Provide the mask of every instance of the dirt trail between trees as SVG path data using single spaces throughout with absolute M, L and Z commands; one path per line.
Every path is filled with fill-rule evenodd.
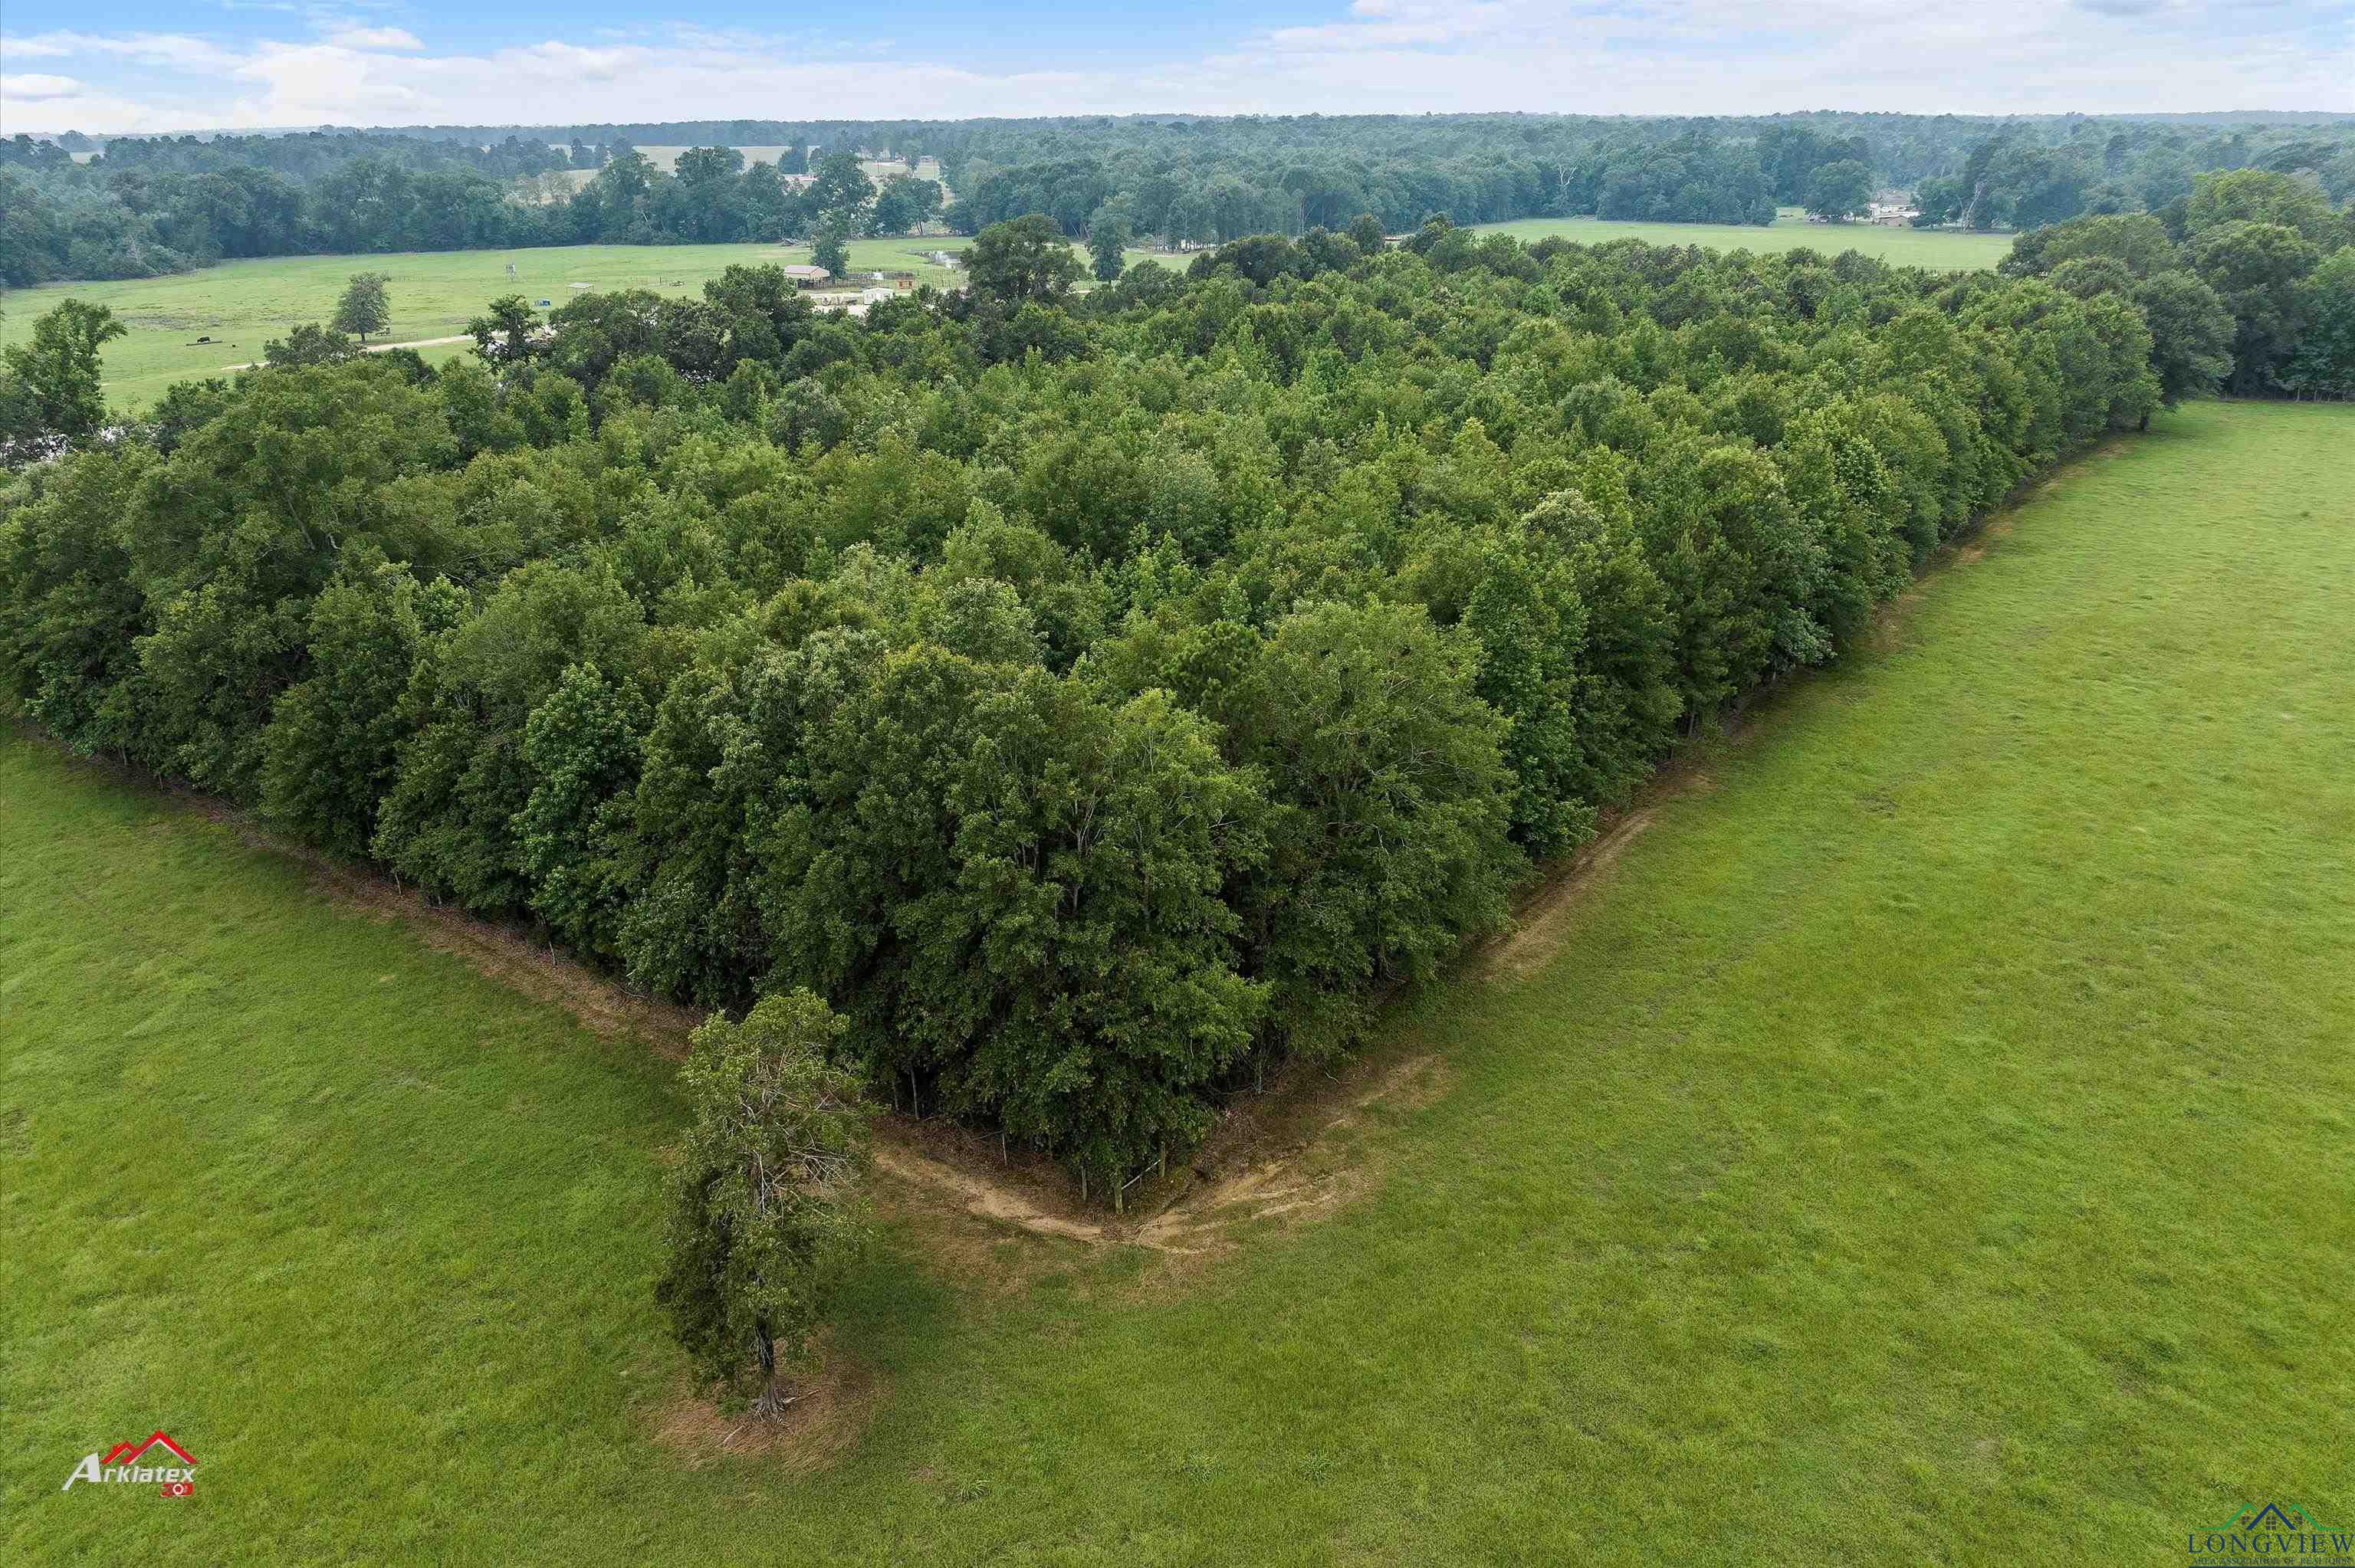
M 1001 1227 L 1088 1246 L 1135 1245 L 1177 1256 L 1223 1251 L 1235 1229 L 1262 1219 L 1321 1215 L 1365 1183 L 1364 1161 L 1325 1159 L 1328 1144 L 1380 1103 L 1408 1109 L 1436 1097 L 1445 1084 L 1444 1064 L 1429 1055 L 1403 1059 L 1376 1052 L 1328 1072 L 1299 1062 L 1274 1075 L 1263 1090 L 1238 1095 L 1192 1160 L 1135 1183 L 1118 1212 L 1082 1198 L 1060 1167 L 941 1118 L 921 1118 L 896 1112 L 876 1118 L 877 1164 L 898 1192 L 888 1195 L 905 1213 Z M 73 767 L 91 769 L 227 828 L 245 844 L 302 863 L 324 898 L 368 918 L 403 923 L 427 945 L 538 1002 L 560 1008 L 601 1039 L 631 1041 L 670 1061 L 684 1060 L 702 1012 L 641 995 L 514 927 L 476 918 L 365 867 L 350 864 L 272 832 L 246 813 L 199 791 L 55 748 Z M 18 733 L 55 745 L 21 726 Z
M 370 354 L 474 341 L 470 333 L 421 340 L 362 345 L 362 351 Z M 238 372 L 259 367 L 259 361 L 231 366 L 221 366 L 223 372 Z

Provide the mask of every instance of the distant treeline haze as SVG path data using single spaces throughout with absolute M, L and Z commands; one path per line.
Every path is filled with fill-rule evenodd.
M 2355 187 L 2355 129 L 2345 117 L 2305 123 L 2268 115 L 2189 122 L 2063 118 L 2019 121 L 1824 113 L 1764 119 L 1620 120 L 1527 115 L 847 122 L 728 122 L 662 125 L 422 130 L 112 140 L 78 165 L 65 145 L 16 138 L 0 148 L 0 283 L 144 276 L 238 257 L 623 242 L 718 242 L 904 231 L 940 212 L 941 185 L 902 177 L 878 193 L 852 177 L 862 152 L 936 157 L 954 203 L 944 216 L 964 233 L 1035 211 L 1076 239 L 1104 228 L 1184 244 L 1342 228 L 1362 213 L 1394 233 L 1442 214 L 1461 224 L 1552 216 L 1762 225 L 1794 205 L 1836 217 L 1862 212 L 1878 190 L 1917 192 L 1923 222 L 2022 228 L 2084 214 L 2171 211 L 2200 172 L 2259 169 L 2301 175 L 2338 204 Z M 697 147 L 666 173 L 634 153 L 639 145 Z M 782 164 L 746 163 L 741 147 L 785 147 Z M 544 176 L 576 170 L 587 183 L 568 195 Z

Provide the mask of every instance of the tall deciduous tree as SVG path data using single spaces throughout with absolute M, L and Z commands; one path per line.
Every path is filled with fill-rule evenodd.
M 445 580 L 421 586 L 402 567 L 383 564 L 371 572 L 342 576 L 324 588 L 311 608 L 305 630 L 310 675 L 281 694 L 261 740 L 261 809 L 267 818 L 307 841 L 354 857 L 367 853 L 378 802 L 391 787 L 402 729 L 398 710 L 422 641 L 454 622 L 464 608 L 464 595 Z
M 680 1077 L 693 1118 L 669 1177 L 671 1208 L 666 1262 L 655 1293 L 701 1378 L 735 1404 L 748 1400 L 755 1414 L 773 1416 L 793 1402 L 779 1376 L 806 1360 L 845 1264 L 865 1239 L 863 1188 L 868 1167 L 868 1109 L 858 1100 L 856 1080 L 826 1059 L 843 1022 L 808 991 L 763 998 L 739 1024 L 716 1015 L 697 1031 Z
M 816 233 L 813 248 L 813 264 L 825 270 L 838 281 L 847 274 L 849 268 L 846 228 L 837 221 L 830 221 Z
M 2339 398 L 2355 397 L 2355 249 L 2341 249 L 2323 262 L 2301 285 L 2301 307 L 2305 323 L 2300 344 L 2279 379 L 2297 396 Z
M 1092 275 L 1097 281 L 1108 283 L 1117 281 L 1124 266 L 1124 251 L 1131 242 L 1132 233 L 1126 221 L 1116 218 L 1101 220 L 1092 228 L 1089 238 Z
M 2190 247 L 2194 270 L 2219 295 L 2236 321 L 2232 387 L 2237 393 L 2261 395 L 2275 388 L 2276 376 L 2296 346 L 2307 301 L 2299 287 L 2319 261 L 2319 252 L 2295 228 L 2286 225 L 2234 219 L 2199 233 Z
M 2152 368 L 2158 376 L 2163 402 L 2171 408 L 2187 397 L 2211 395 L 2232 372 L 2235 324 L 2232 314 L 2214 291 L 2190 272 L 2179 269 L 2158 272 L 2130 288 L 2126 296 L 2143 311 L 2153 338 Z
M 475 339 L 477 355 L 492 364 L 501 366 L 518 364 L 531 356 L 536 347 L 535 336 L 539 324 L 532 306 L 523 295 L 512 294 L 491 300 L 485 315 L 471 320 L 466 330 Z
M 1010 309 L 1029 302 L 1050 302 L 1062 297 L 1082 276 L 1082 268 L 1069 243 L 1052 218 L 1036 213 L 984 228 L 964 260 L 975 295 L 1000 302 Z
M 829 154 L 819 162 L 807 196 L 812 207 L 830 223 L 854 235 L 858 232 L 867 220 L 875 192 L 855 153 L 845 151 Z
M 98 429 L 105 417 L 101 378 L 101 352 L 106 342 L 125 335 L 127 330 L 106 307 L 69 298 L 37 320 L 31 342 L 0 350 L 0 413 L 6 420 L 0 436 L 14 443 L 58 435 L 71 440 L 84 440 Z
M 342 363 L 360 351 L 343 333 L 314 323 L 303 323 L 292 329 L 284 340 L 272 340 L 265 344 L 264 361 L 272 369 L 288 369 Z
M 1804 203 L 1807 212 L 1837 220 L 1868 210 L 1871 196 L 1870 171 L 1866 164 L 1853 160 L 1844 159 L 1818 165 L 1806 179 Z
M 335 331 L 353 334 L 364 343 L 370 333 L 382 331 L 389 321 L 389 275 L 378 272 L 354 273 L 341 295 L 331 324 Z

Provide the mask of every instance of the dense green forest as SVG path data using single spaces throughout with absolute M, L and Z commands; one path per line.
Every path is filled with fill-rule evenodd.
M 101 312 L 68 305 L 7 370 L 72 450 L 25 466 L 0 493 L 0 679 L 26 714 L 72 747 L 187 780 L 478 915 L 526 922 L 653 992 L 717 1008 L 807 987 L 847 1020 L 838 1049 L 882 1097 L 1004 1130 L 1070 1164 L 1099 1194 L 1203 1135 L 1223 1094 L 1279 1059 L 1348 1050 L 1384 994 L 1498 927 L 1533 864 L 1577 848 L 1689 728 L 1765 682 L 1839 657 L 1934 550 L 2068 452 L 2231 377 L 2345 388 L 2355 375 L 2355 261 L 2342 219 L 2288 175 L 2239 173 L 2200 185 L 2180 236 L 2153 217 L 2083 218 L 2025 247 L 2011 276 L 1900 270 L 1862 257 L 1518 242 L 1430 223 L 1406 249 L 1368 251 L 1347 235 L 1260 236 L 1082 294 L 1055 221 L 1037 216 L 985 233 L 967 294 L 879 302 L 863 322 L 815 313 L 774 268 L 733 268 L 698 302 L 623 291 L 568 302 L 541 331 L 518 300 L 496 302 L 466 362 L 335 355 L 175 389 L 147 426 L 107 432 L 93 404 Z
M 1076 239 L 1103 228 L 1192 244 L 1342 226 L 1363 212 L 1394 233 L 1439 214 L 1460 224 L 1589 214 L 1614 219 L 1764 223 L 1792 205 L 1834 216 L 1860 212 L 1877 189 L 1919 190 L 1923 221 L 2022 228 L 2088 213 L 2169 212 L 2189 196 L 2195 174 L 2255 168 L 2307 177 L 2335 204 L 2355 190 L 2355 122 L 2260 116 L 2190 123 L 2068 118 L 2020 120 L 1824 113 L 1758 119 L 1630 120 L 1528 115 L 1076 119 L 862 122 L 718 122 L 687 124 L 314 132 L 295 135 L 116 139 L 77 164 L 63 145 L 19 137 L 0 145 L 0 283 L 136 277 L 241 257 L 616 242 L 719 242 L 904 230 L 938 211 L 938 187 L 905 179 L 876 195 L 840 174 L 861 150 L 936 157 L 954 201 L 944 216 L 964 233 L 1036 211 Z M 559 169 L 598 173 L 570 196 L 517 185 Z M 672 174 L 655 168 L 634 150 L 639 145 L 698 147 Z M 783 165 L 746 162 L 735 148 L 789 148 Z M 806 189 L 786 176 L 818 175 Z

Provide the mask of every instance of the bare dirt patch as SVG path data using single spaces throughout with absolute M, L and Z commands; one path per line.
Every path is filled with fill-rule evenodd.
M 1385 1163 L 1380 1146 L 1357 1139 L 1355 1131 L 1375 1107 L 1407 1111 L 1433 1102 L 1445 1094 L 1450 1079 L 1444 1061 L 1433 1054 L 1359 1060 L 1331 1074 L 1300 1063 L 1250 1103 L 1236 1107 L 1187 1168 L 1156 1185 L 1158 1205 L 1119 1238 L 1149 1250 L 1150 1262 L 1124 1295 L 1143 1300 L 1181 1288 L 1270 1225 L 1280 1234 L 1326 1219 L 1377 1185 Z
M 443 345 L 474 341 L 471 333 L 418 340 L 362 345 L 362 352 L 372 354 L 385 353 L 401 349 L 413 349 Z M 222 372 L 238 372 L 258 368 L 258 363 L 245 363 L 222 366 Z
M 563 1008 L 586 1028 L 604 1038 L 635 1039 L 669 1059 L 684 1060 L 689 1035 L 705 1016 L 689 1008 L 637 995 L 534 940 L 530 937 L 428 902 L 421 895 L 266 838 L 261 841 L 282 852 L 302 856 L 313 867 L 314 885 L 336 902 L 379 919 L 399 919 L 410 925 L 430 948 L 463 959 L 480 973 L 543 1003 Z
M 1339 1142 L 1375 1106 L 1410 1110 L 1440 1097 L 1447 1080 L 1444 1061 L 1428 1054 L 1399 1059 L 1361 1058 L 1330 1072 L 1295 1062 L 1264 1090 L 1240 1097 L 1190 1161 L 1138 1182 L 1123 1212 L 1084 1202 L 1059 1168 L 1018 1157 L 1001 1163 L 989 1139 L 889 1116 L 877 1125 L 878 1164 L 888 1180 L 886 1209 L 937 1221 L 943 1212 L 968 1223 L 957 1250 L 968 1255 L 1018 1232 L 1083 1247 L 1135 1246 L 1171 1257 L 1201 1257 L 1227 1251 L 1242 1228 L 1277 1218 L 1303 1221 L 1322 1217 L 1368 1184 L 1372 1169 L 1360 1150 L 1343 1159 Z M 1006 1274 L 1008 1261 L 998 1255 L 989 1272 Z
M 200 791 L 99 758 L 77 758 L 29 727 L 19 726 L 16 733 L 52 747 L 69 765 L 96 771 L 123 786 L 161 799 L 230 831 L 242 843 L 298 862 L 309 870 L 314 889 L 341 907 L 376 918 L 405 922 L 433 949 L 463 959 L 482 974 L 542 1002 L 559 1007 L 602 1038 L 636 1040 L 670 1059 L 685 1059 L 689 1034 L 705 1016 L 696 1010 L 639 995 L 546 945 L 523 929 L 488 922 L 429 900 L 421 892 L 271 832 L 244 811 Z
M 925 1250 L 962 1277 L 1014 1285 L 1053 1265 L 1055 1254 L 1039 1252 L 1039 1239 L 1087 1247 L 1132 1245 L 1178 1257 L 1224 1251 L 1234 1230 L 1265 1218 L 1321 1216 L 1364 1185 L 1362 1161 L 1324 1158 L 1321 1151 L 1378 1103 L 1407 1109 L 1436 1098 L 1445 1085 L 1444 1065 L 1430 1055 L 1403 1060 L 1374 1052 L 1330 1067 L 1297 1060 L 1277 1070 L 1263 1089 L 1239 1093 L 1194 1159 L 1137 1183 L 1114 1211 L 1083 1194 L 1059 1165 L 983 1131 L 892 1111 L 876 1119 L 879 1207 L 922 1233 Z M 234 832 L 243 843 L 300 861 L 324 897 L 370 918 L 404 922 L 432 948 L 460 959 L 489 979 L 567 1012 L 600 1037 L 635 1041 L 670 1060 L 683 1059 L 701 1012 L 636 994 L 517 928 L 493 924 L 432 902 L 420 892 L 280 836 L 218 799 L 100 760 L 74 760 Z M 1030 1250 L 1010 1255 L 1009 1240 Z
M 682 1382 L 654 1414 L 654 1439 L 678 1456 L 687 1468 L 704 1468 L 726 1459 L 758 1456 L 792 1473 L 825 1468 L 857 1444 L 889 1393 L 889 1382 L 825 1336 L 816 1346 L 815 1364 L 791 1383 L 791 1404 L 773 1419 L 722 1413 L 714 1402 Z
M 1606 874 L 1629 845 L 1651 826 L 1657 807 L 1647 805 L 1623 812 L 1614 823 L 1578 853 L 1562 874 L 1549 880 L 1518 914 L 1514 927 L 1489 946 L 1479 971 L 1487 978 L 1502 981 L 1526 978 L 1542 968 L 1563 939 L 1563 929 L 1578 902 Z
M 1010 1182 L 949 1161 L 918 1146 L 918 1138 L 887 1128 L 876 1140 L 877 1163 L 881 1170 L 900 1181 L 927 1190 L 937 1200 L 965 1214 L 1043 1234 L 1086 1243 L 1102 1243 L 1124 1239 L 1109 1222 L 1079 1218 L 1056 1211 L 1060 1207 Z
M 1327 1070 L 1306 1062 L 1293 1063 L 1272 1087 L 1233 1107 L 1184 1169 L 1166 1176 L 1126 1239 L 1172 1255 L 1204 1255 L 1226 1251 L 1243 1229 L 1274 1219 L 1295 1224 L 1321 1219 L 1371 1185 L 1380 1165 L 1375 1154 L 1351 1138 L 1373 1108 L 1404 1112 L 1426 1106 L 1444 1096 L 1450 1079 L 1444 1058 L 1427 1054 L 1404 1056 L 1374 1053 Z

